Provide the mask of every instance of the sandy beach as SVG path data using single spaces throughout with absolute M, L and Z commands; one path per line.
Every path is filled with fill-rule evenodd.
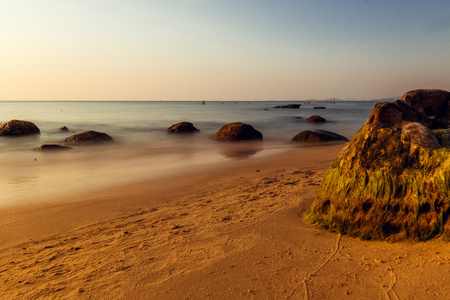
M 450 246 L 446 241 L 436 240 L 416 244 L 363 241 L 314 228 L 303 220 L 303 214 L 314 199 L 323 175 L 344 145 L 318 147 L 294 148 L 276 155 L 233 161 L 222 167 L 197 170 L 168 178 L 145 180 L 66 201 L 0 210 L 0 299 L 6 299 L 230 299 L 445 299 L 450 293 Z

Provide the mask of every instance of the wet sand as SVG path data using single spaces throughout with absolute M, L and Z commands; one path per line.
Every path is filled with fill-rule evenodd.
M 445 299 L 450 292 L 448 270 L 450 266 L 450 244 L 439 240 L 413 244 L 362 241 L 315 228 L 305 222 L 301 216 L 313 201 L 323 175 L 343 146 L 339 145 L 316 148 L 297 148 L 274 156 L 235 161 L 219 168 L 196 170 L 168 178 L 145 180 L 62 202 L 0 210 L 0 299 L 26 299 L 35 298 L 58 299 L 255 299 Z

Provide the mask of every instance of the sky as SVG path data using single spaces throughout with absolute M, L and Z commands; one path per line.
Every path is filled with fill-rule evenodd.
M 399 97 L 409 90 L 420 88 L 437 88 L 450 90 L 450 0 L 182 0 L 0 0 L 0 100 L 284 100 L 297 100 L 335 98 L 360 100 Z

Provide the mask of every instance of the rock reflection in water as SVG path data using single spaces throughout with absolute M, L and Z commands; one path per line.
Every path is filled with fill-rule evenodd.
M 246 159 L 256 154 L 264 149 L 261 142 L 235 142 L 237 143 L 222 144 L 220 151 L 221 154 L 228 158 L 239 159 Z

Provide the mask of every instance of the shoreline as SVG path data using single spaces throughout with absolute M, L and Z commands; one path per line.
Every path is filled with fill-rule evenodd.
M 217 181 L 221 182 L 234 180 L 237 173 L 248 174 L 260 169 L 266 168 L 271 171 L 277 166 L 277 158 L 281 158 L 280 167 L 296 157 L 298 152 L 306 157 L 296 159 L 306 166 L 314 166 L 317 160 L 322 160 L 317 153 L 329 153 L 328 161 L 334 158 L 343 146 L 344 144 L 313 147 L 299 147 L 287 148 L 274 154 L 265 154 L 255 158 L 232 160 L 222 163 L 214 162 L 214 168 L 205 164 L 197 165 L 194 170 L 184 167 L 176 173 L 165 174 L 159 178 L 154 177 L 138 179 L 130 183 L 121 183 L 114 187 L 96 189 L 88 193 L 83 193 L 57 201 L 53 200 L 29 204 L 25 203 L 14 206 L 0 208 L 0 251 L 6 246 L 13 246 L 31 239 L 37 239 L 46 237 L 51 233 L 57 234 L 93 223 L 115 217 L 119 215 L 132 213 L 147 206 L 159 206 L 170 203 L 176 198 L 195 189 L 208 189 Z M 22 224 L 23 230 L 18 234 L 9 234 L 8 232 L 18 230 L 18 224 Z M 314 158 L 309 163 L 306 158 Z M 59 224 L 55 226 L 49 224 Z
M 450 263 L 450 245 L 440 240 L 414 244 L 362 241 L 315 228 L 304 222 L 302 215 L 314 199 L 324 174 L 344 145 L 309 148 L 295 148 L 277 155 L 237 161 L 222 168 L 202 170 L 165 179 L 138 182 L 67 202 L 0 211 L 0 293 L 10 299 L 49 297 L 57 298 L 162 299 L 273 299 L 322 298 L 347 299 L 414 298 L 429 299 L 444 298 L 450 291 L 450 279 L 445 275 Z
M 255 143 L 249 142 L 230 145 L 212 142 L 208 144 L 173 148 L 164 147 L 155 152 L 145 147 L 132 147 L 128 145 L 99 145 L 88 147 L 81 147 L 70 152 L 34 153 L 28 153 L 26 157 L 19 156 L 10 160 L 6 159 L 1 161 L 4 165 L 4 171 L 0 179 L 0 187 L 4 192 L 0 204 L 0 210 L 11 207 L 25 206 L 55 202 L 65 202 L 73 199 L 75 194 L 77 198 L 87 197 L 94 194 L 121 186 L 130 185 L 143 180 L 152 181 L 162 178 L 177 177 L 181 174 L 197 169 L 205 171 L 214 166 L 221 167 L 234 160 L 241 161 L 275 155 L 282 152 L 289 151 L 294 145 L 271 143 Z

